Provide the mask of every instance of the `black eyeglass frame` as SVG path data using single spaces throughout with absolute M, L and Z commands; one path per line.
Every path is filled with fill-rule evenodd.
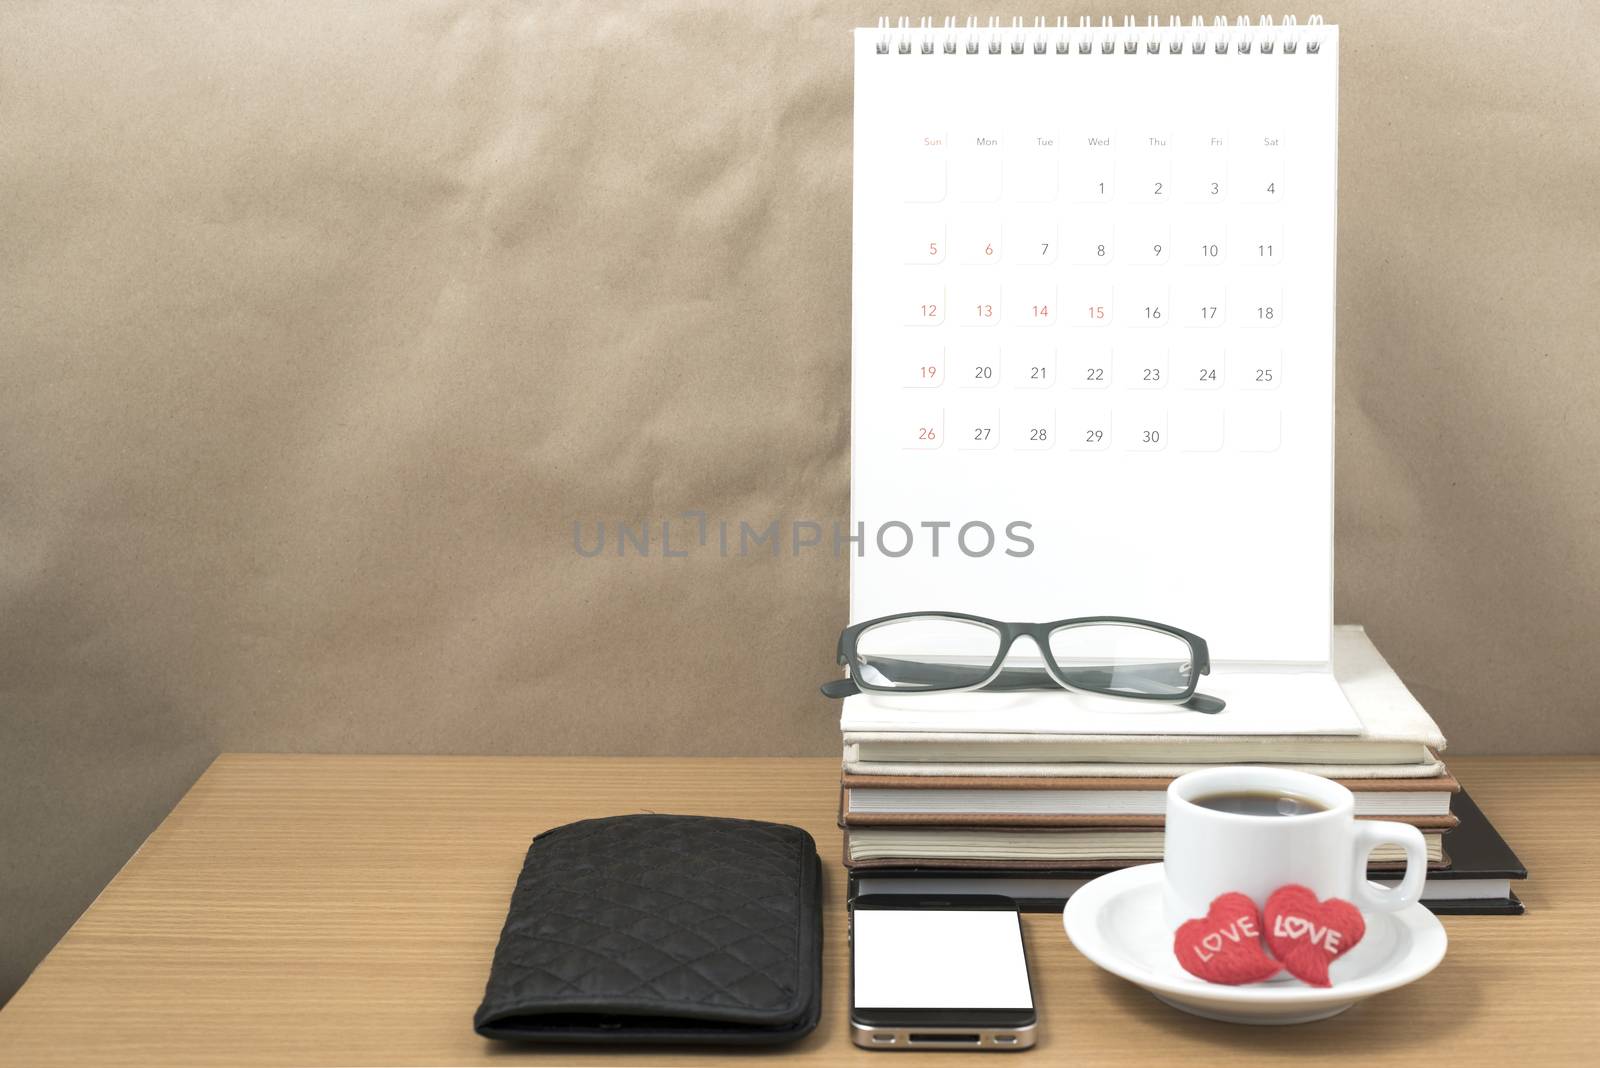
M 1134 617 L 1110 616 L 1075 617 L 1044 623 L 1009 622 L 963 613 L 943 611 L 913 611 L 884 616 L 850 625 L 840 633 L 835 662 L 849 668 L 850 677 L 825 684 L 821 691 L 828 697 L 841 697 L 860 692 L 898 695 L 966 692 L 979 690 L 1004 691 L 1040 688 L 1041 683 L 1049 683 L 1071 692 L 1088 692 L 1125 699 L 1187 704 L 1204 713 L 1220 712 L 1225 705 L 1220 699 L 1197 694 L 1200 677 L 1210 673 L 1209 646 L 1202 637 L 1173 626 Z M 870 629 L 892 622 L 919 618 L 950 619 L 989 627 L 999 634 L 998 651 L 982 682 L 948 687 L 878 687 L 865 681 L 857 646 L 860 635 Z M 1100 624 L 1135 626 L 1173 636 L 1187 643 L 1194 668 L 1188 688 L 1173 694 L 1142 694 L 1070 683 L 1050 650 L 1049 635 L 1062 628 Z M 1005 668 L 1005 660 L 1017 638 L 1026 636 L 1032 638 L 1046 666 L 1043 673 L 1031 668 Z

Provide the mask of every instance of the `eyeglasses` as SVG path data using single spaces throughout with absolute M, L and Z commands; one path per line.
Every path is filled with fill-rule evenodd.
M 1224 709 L 1224 700 L 1195 692 L 1200 676 L 1210 673 L 1206 641 L 1191 633 L 1152 621 L 1112 616 L 1076 618 L 1046 623 L 1004 622 L 960 613 L 912 612 L 883 617 L 852 625 L 841 633 L 836 661 L 848 669 L 849 677 L 823 684 L 822 693 L 835 699 L 861 693 L 899 694 L 974 691 L 1009 691 L 1058 688 L 1125 698 L 1170 702 L 1211 715 Z M 1043 666 L 1004 664 L 1013 644 L 1022 636 L 1033 640 Z

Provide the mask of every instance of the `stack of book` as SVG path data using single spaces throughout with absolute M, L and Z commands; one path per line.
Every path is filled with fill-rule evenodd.
M 1526 876 L 1520 864 L 1438 757 L 1446 740 L 1359 627 L 1337 627 L 1334 636 L 1333 673 L 1360 726 L 1340 733 L 1225 733 L 1227 718 L 1195 717 L 1197 733 L 1081 734 L 1059 729 L 999 733 L 982 730 L 982 723 L 944 707 L 919 721 L 899 717 L 893 730 L 880 730 L 885 720 L 868 695 L 847 699 L 841 722 L 845 744 L 839 810 L 853 892 L 1003 893 L 1033 908 L 1057 908 L 1077 885 L 1115 868 L 1160 860 L 1166 786 L 1179 774 L 1205 766 L 1240 763 L 1268 764 L 1325 774 L 1354 792 L 1357 816 L 1411 823 L 1423 832 L 1431 864 L 1424 901 L 1437 911 L 1521 912 L 1509 882 Z M 1370 875 L 1380 881 L 1403 865 L 1402 854 L 1380 850 L 1371 857 Z

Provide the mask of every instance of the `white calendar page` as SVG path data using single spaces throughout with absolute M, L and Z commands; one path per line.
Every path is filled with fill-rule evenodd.
M 935 42 L 932 54 L 876 51 L 885 30 L 856 32 L 855 99 L 852 518 L 866 533 L 851 567 L 853 620 L 918 609 L 960 610 L 1014 621 L 1110 614 L 1156 619 L 1205 636 L 1215 662 L 1326 665 L 1331 651 L 1337 28 L 1321 26 L 1317 52 L 1125 52 L 1033 51 L 1034 31 L 977 30 L 1002 42 L 1000 54 L 943 51 L 943 31 L 911 34 Z M 959 545 L 959 527 L 977 520 L 996 534 L 991 551 L 979 526 Z M 1021 520 L 1033 550 L 1010 538 L 1006 526 Z

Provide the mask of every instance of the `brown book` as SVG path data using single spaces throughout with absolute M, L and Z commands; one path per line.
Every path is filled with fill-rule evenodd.
M 1047 870 L 1070 868 L 1106 868 L 1160 861 L 1165 837 L 1159 828 L 1112 826 L 1092 828 L 1008 828 L 940 826 L 928 827 L 847 828 L 844 837 L 844 864 L 847 869 L 896 868 Z M 1423 830 L 1430 870 L 1448 866 L 1441 830 Z M 1379 869 L 1403 867 L 1404 853 L 1396 846 L 1381 846 L 1371 854 L 1370 867 Z

